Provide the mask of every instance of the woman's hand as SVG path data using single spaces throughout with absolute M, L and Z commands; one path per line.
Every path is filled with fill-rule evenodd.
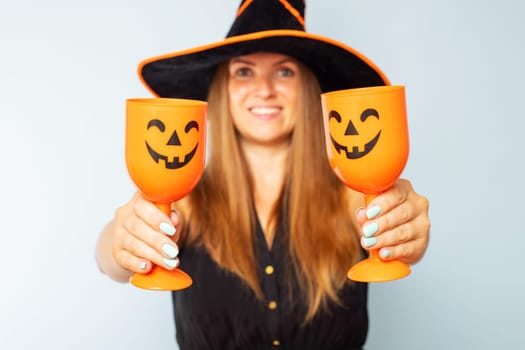
M 117 280 L 127 281 L 133 272 L 144 274 L 149 272 L 153 264 L 159 265 L 167 269 L 174 269 L 180 264 L 177 257 L 179 250 L 176 243 L 178 239 L 181 226 L 181 219 L 177 213 L 172 212 L 171 217 L 167 217 L 155 204 L 143 198 L 140 193 L 136 193 L 130 201 L 116 210 L 115 218 L 105 229 L 100 238 L 97 253 L 97 259 L 101 270 Z
M 390 189 L 376 197 L 368 206 L 357 211 L 357 219 L 362 228 L 363 236 L 360 243 L 366 250 L 379 249 L 379 256 L 384 260 L 399 260 L 409 264 L 413 264 L 420 260 L 424 254 L 429 242 L 430 221 L 428 214 L 429 201 L 414 191 L 409 180 L 399 179 Z

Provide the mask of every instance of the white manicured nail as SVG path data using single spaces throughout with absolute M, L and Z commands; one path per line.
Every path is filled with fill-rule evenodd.
M 179 262 L 179 259 L 176 258 L 174 259 L 163 258 L 162 260 L 164 265 L 165 265 L 170 268 L 174 268 L 178 266 Z
M 172 225 L 166 222 L 161 222 L 160 227 L 159 225 L 160 230 L 166 234 L 166 235 L 173 236 L 176 232 L 176 228 Z
M 174 245 L 166 243 L 162 246 L 162 250 L 169 258 L 173 259 L 177 257 L 179 250 L 177 249 L 179 248 Z

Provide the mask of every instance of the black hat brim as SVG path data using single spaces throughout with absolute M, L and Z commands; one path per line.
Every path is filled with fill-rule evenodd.
M 189 99 L 206 100 L 210 84 L 217 65 L 237 56 L 257 52 L 273 52 L 285 54 L 295 58 L 310 68 L 319 80 L 322 92 L 381 85 L 390 85 L 384 73 L 370 60 L 354 49 L 336 41 L 328 38 L 298 30 L 270 30 L 227 38 L 222 41 L 211 44 L 148 59 L 140 63 L 138 70 L 143 83 L 149 88 L 152 93 L 160 97 L 185 98 Z

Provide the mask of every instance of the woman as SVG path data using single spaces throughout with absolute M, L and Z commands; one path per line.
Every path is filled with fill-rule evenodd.
M 367 285 L 346 279 L 347 268 L 363 258 L 363 249 L 377 248 L 384 260 L 398 259 L 410 264 L 416 263 L 426 251 L 429 234 L 428 201 L 413 190 L 408 180 L 399 180 L 365 209 L 363 196 L 346 188 L 330 170 L 325 152 L 320 97 L 322 91 L 389 83 L 379 69 L 354 50 L 331 40 L 305 33 L 303 27 L 304 1 L 243 1 L 227 39 L 218 43 L 145 61 L 141 67 L 142 79 L 159 96 L 207 99 L 209 104 L 210 153 L 203 177 L 191 195 L 173 205 L 173 214 L 168 217 L 137 193 L 129 202 L 118 209 L 114 219 L 101 234 L 96 255 L 101 270 L 117 281 L 127 281 L 132 273 L 148 273 L 154 263 L 172 270 L 182 259 L 183 268 L 195 281 L 187 290 L 172 292 L 178 340 L 181 349 L 348 349 L 361 348 L 367 338 Z

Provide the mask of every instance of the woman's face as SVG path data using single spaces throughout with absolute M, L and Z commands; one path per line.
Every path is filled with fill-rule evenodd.
M 273 145 L 281 143 L 288 140 L 294 127 L 297 113 L 298 96 L 301 81 L 298 63 L 290 57 L 282 54 L 270 53 L 256 53 L 233 58 L 229 63 L 229 72 L 228 87 L 230 110 L 233 122 L 243 141 L 260 144 Z

